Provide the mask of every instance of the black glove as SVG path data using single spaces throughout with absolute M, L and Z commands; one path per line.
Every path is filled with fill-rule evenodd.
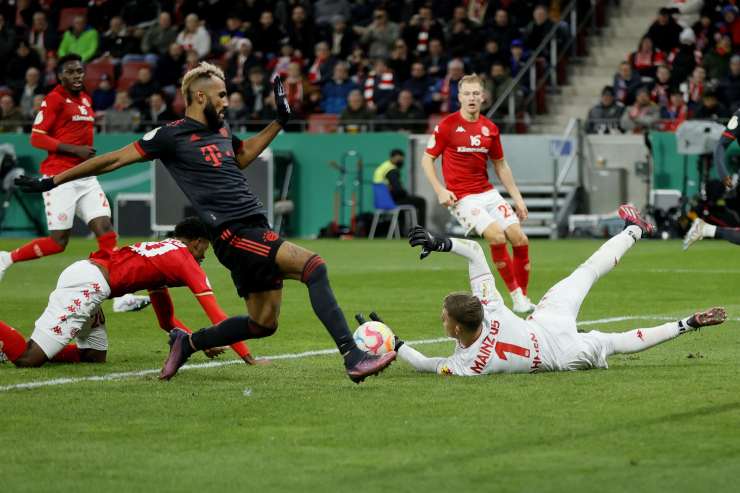
M 365 319 L 363 314 L 359 313 L 356 313 L 354 317 L 356 321 L 357 321 L 359 325 L 362 325 L 368 321 Z
M 277 117 L 278 123 L 284 128 L 287 123 L 292 117 L 292 111 L 288 102 L 287 96 L 280 76 L 276 76 L 273 81 L 273 89 L 278 116 Z
M 372 311 L 369 315 L 370 319 L 373 321 L 379 322 L 384 324 L 384 322 L 376 312 Z
M 17 177 L 14 181 L 15 185 L 25 193 L 39 193 L 48 191 L 56 187 L 53 180 L 53 177 L 40 177 L 32 178 L 24 175 Z
M 428 256 L 432 251 L 449 251 L 451 248 L 451 243 L 449 238 L 443 237 L 438 238 L 433 235 L 422 227 L 417 225 L 410 230 L 408 235 L 410 247 L 422 246 L 420 257 L 421 261 Z

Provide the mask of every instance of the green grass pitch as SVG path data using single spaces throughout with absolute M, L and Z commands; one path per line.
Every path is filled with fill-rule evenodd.
M 583 329 L 620 330 L 658 325 L 665 317 L 684 316 L 700 308 L 724 304 L 731 318 L 725 325 L 691 333 L 642 354 L 610 358 L 610 370 L 529 375 L 504 375 L 466 379 L 417 374 L 400 360 L 384 373 L 357 386 L 346 377 L 337 354 L 278 360 L 263 368 L 239 364 L 184 370 L 168 384 L 157 381 L 155 373 L 98 381 L 88 379 L 30 389 L 7 389 L 22 383 L 159 369 L 166 354 L 166 339 L 151 310 L 115 315 L 106 303 L 110 344 L 108 363 L 101 365 L 52 365 L 36 370 L 17 370 L 8 363 L 0 367 L 0 477 L 1 492 L 76 491 L 427 491 L 735 491 L 740 471 L 740 331 L 740 248 L 727 243 L 704 241 L 683 253 L 678 242 L 644 241 L 634 247 L 615 270 L 596 284 L 581 311 L 581 321 L 627 316 L 628 320 L 588 325 Z M 325 256 L 336 295 L 349 320 L 356 311 L 377 310 L 403 339 L 414 340 L 441 337 L 440 302 L 446 292 L 467 288 L 467 267 L 462 258 L 437 253 L 423 262 L 401 241 L 316 241 L 299 243 Z M 0 317 L 28 335 L 62 269 L 94 248 L 94 241 L 74 239 L 64 254 L 11 267 L 0 287 Z M 333 343 L 312 313 L 305 288 L 297 282 L 286 282 L 279 332 L 275 336 L 249 344 L 256 355 L 269 356 L 332 348 Z M 550 285 L 568 274 L 600 245 L 600 241 L 533 241 L 531 297 L 536 301 Z M 245 312 L 226 271 L 211 254 L 204 264 L 222 306 L 231 315 Z M 206 318 L 187 289 L 172 290 L 178 317 L 194 329 L 206 325 Z M 428 355 L 448 355 L 451 342 L 417 346 Z M 2 239 L 0 249 L 15 247 L 21 240 Z M 200 353 L 191 362 L 206 362 Z

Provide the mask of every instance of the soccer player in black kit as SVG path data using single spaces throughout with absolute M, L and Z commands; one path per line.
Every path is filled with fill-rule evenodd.
M 324 260 L 318 255 L 283 239 L 270 228 L 261 203 L 250 190 L 242 172 L 270 143 L 291 118 L 291 111 L 280 79 L 276 78 L 272 85 L 279 117 L 255 136 L 243 141 L 234 136 L 224 118 L 228 103 L 223 73 L 218 67 L 204 62 L 185 74 L 181 89 L 186 102 L 185 118 L 150 131 L 139 140 L 118 150 L 95 157 L 55 176 L 36 178 L 20 177 L 16 183 L 26 192 L 42 192 L 74 179 L 102 174 L 139 161 L 160 159 L 210 229 L 215 256 L 230 271 L 239 296 L 245 298 L 248 315 L 235 316 L 190 335 L 175 329 L 170 334 L 170 352 L 160 375 L 161 379 L 170 379 L 194 352 L 214 347 L 226 346 L 242 340 L 270 336 L 277 330 L 284 278 L 298 280 L 306 284 L 313 310 L 333 338 L 343 357 L 348 376 L 356 383 L 385 369 L 396 357 L 395 351 L 376 357 L 357 348 L 343 313 L 336 301 L 330 285 Z

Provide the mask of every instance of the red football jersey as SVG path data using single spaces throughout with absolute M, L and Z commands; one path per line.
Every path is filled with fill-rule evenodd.
M 433 134 L 430 138 L 425 152 L 436 159 L 442 153 L 442 171 L 446 188 L 452 192 L 460 199 L 467 195 L 482 193 L 493 188 L 488 176 L 487 165 L 489 156 L 492 160 L 499 160 L 504 158 L 498 127 L 487 118 L 481 115 L 476 122 L 470 122 L 464 119 L 459 111 L 446 117 L 436 126 Z
M 144 289 L 154 289 L 164 287 L 186 286 L 196 295 L 213 292 L 204 271 L 183 243 L 175 239 L 172 238 L 157 242 L 143 242 L 123 247 L 112 252 L 106 251 L 96 251 L 89 258 L 96 263 L 108 268 L 111 298 Z
M 75 96 L 66 91 L 61 85 L 57 85 L 52 91 L 48 93 L 41 104 L 41 108 L 34 121 L 32 131 L 44 133 L 65 144 L 93 146 L 93 139 L 95 115 L 91 103 L 91 99 L 84 91 Z M 73 167 L 84 160 L 76 156 L 53 152 L 49 152 L 47 157 L 41 164 L 40 170 L 43 175 L 55 175 Z

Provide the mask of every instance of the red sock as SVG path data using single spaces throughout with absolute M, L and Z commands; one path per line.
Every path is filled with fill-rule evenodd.
M 13 362 L 25 352 L 26 348 L 26 341 L 22 334 L 0 320 L 0 339 L 3 343 L 3 347 L 2 350 L 10 361 Z
M 117 237 L 115 231 L 111 231 L 96 238 L 99 246 L 99 251 L 106 251 L 111 252 L 116 249 Z
M 51 362 L 60 363 L 80 363 L 80 351 L 76 344 L 72 343 L 67 345 L 58 353 L 52 358 L 51 357 Z
M 506 244 L 496 244 L 490 246 L 493 261 L 502 279 L 510 292 L 520 287 L 519 286 L 514 274 L 513 263 L 506 246 Z
M 50 237 L 46 237 L 33 240 L 11 252 L 11 258 L 13 262 L 17 262 L 31 260 L 50 255 L 60 253 L 64 251 L 64 247 L 60 245 Z
M 528 252 L 528 245 L 513 246 L 513 266 L 516 279 L 519 286 L 522 290 L 523 294 L 527 294 L 530 270 L 530 264 Z

